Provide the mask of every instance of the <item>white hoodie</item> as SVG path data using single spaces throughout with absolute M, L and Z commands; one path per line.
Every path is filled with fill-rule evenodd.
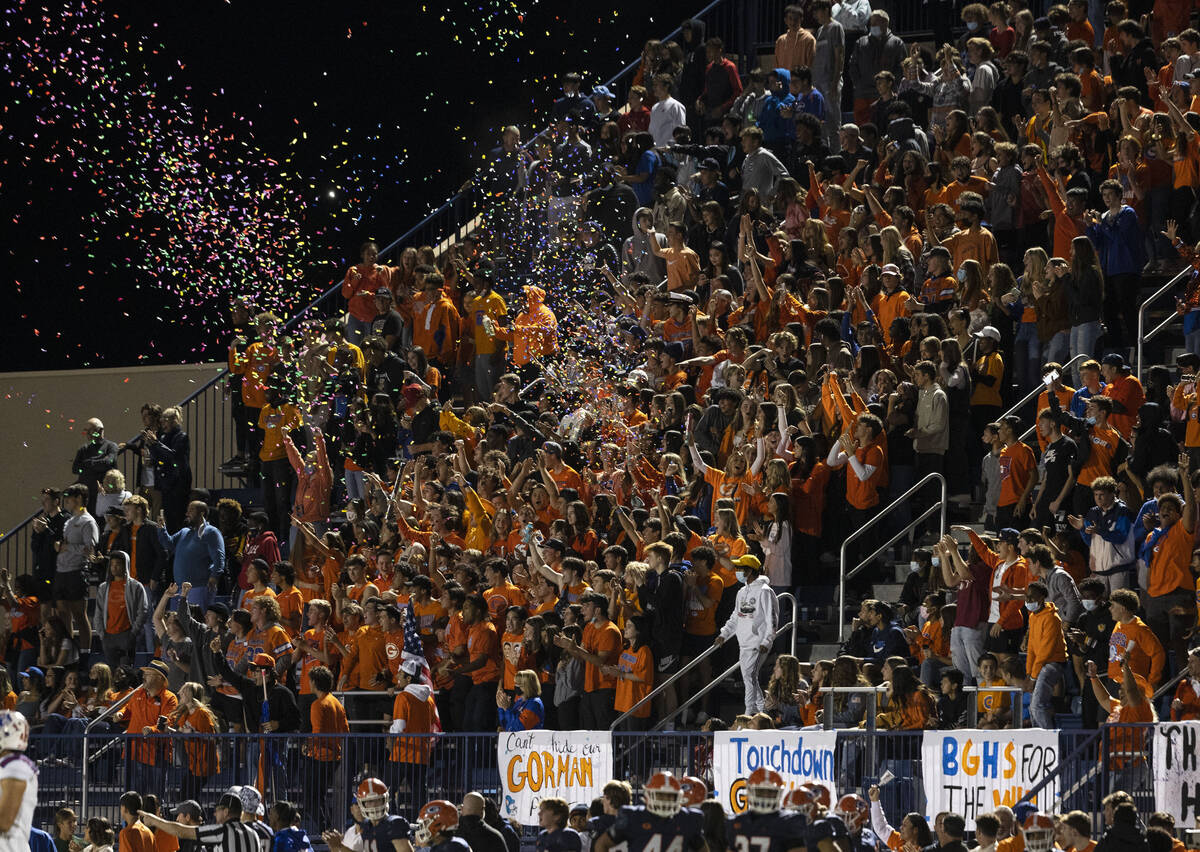
M 432 695 L 432 691 L 427 685 L 416 683 L 411 683 L 405 687 L 403 691 L 407 692 L 416 697 L 418 701 L 423 703 L 429 700 Z M 406 732 L 406 719 L 394 719 L 389 728 L 389 732 L 395 734 Z
M 767 575 L 759 575 L 755 580 L 738 591 L 733 612 L 721 629 L 720 636 L 724 641 L 736 634 L 740 648 L 760 647 L 772 644 L 779 618 L 779 609 L 776 593 L 771 589 Z

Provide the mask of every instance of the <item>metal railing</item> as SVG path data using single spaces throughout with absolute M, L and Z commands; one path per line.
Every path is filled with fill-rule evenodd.
M 1047 390 L 1047 386 L 1040 381 L 1038 385 L 1026 394 L 996 419 L 999 421 L 1006 417 L 1017 414 L 1026 405 Z M 1091 354 L 1081 353 L 1073 357 L 1062 366 L 1060 375 L 1066 376 L 1069 369 L 1078 362 L 1080 363 L 1091 358 Z M 1036 427 L 1036 423 L 1018 439 L 1023 441 Z
M 723 645 L 714 644 L 695 657 L 662 683 L 658 685 L 628 710 L 617 717 L 609 728 L 614 731 L 637 711 L 673 685 L 717 652 Z M 794 657 L 796 653 L 797 637 L 795 628 L 797 621 L 798 610 L 795 597 L 790 593 L 784 592 L 777 595 L 779 601 L 786 599 L 792 602 L 792 618 L 790 622 L 779 627 L 773 637 L 773 643 L 789 630 L 791 631 L 791 641 L 790 652 Z M 678 707 L 676 711 L 659 724 L 664 724 L 696 700 L 704 696 L 723 680 L 736 672 L 739 666 L 735 664 L 722 674 L 710 680 L 700 691 Z
M 81 787 L 81 812 L 86 813 L 88 804 L 89 786 L 89 767 L 93 760 L 89 754 L 88 747 L 90 734 L 96 726 L 120 712 L 126 705 L 130 703 L 143 688 L 139 688 L 131 691 L 119 700 L 103 710 L 98 716 L 87 723 L 82 734 Z
M 1176 287 L 1194 274 L 1194 270 L 1188 266 L 1175 275 L 1149 297 L 1143 300 L 1138 310 L 1138 337 L 1136 349 L 1136 375 L 1140 381 L 1143 375 L 1143 352 L 1144 344 L 1153 339 L 1168 326 L 1179 319 L 1181 315 L 1172 310 L 1168 316 L 1153 329 L 1149 332 L 1145 332 L 1145 322 L 1147 310 L 1152 303 L 1163 295 Z
M 827 730 L 834 730 L 833 715 L 834 696 L 838 694 L 867 694 L 867 706 L 864 712 L 865 729 L 870 730 L 875 729 L 879 693 L 886 693 L 886 686 L 823 687 L 819 690 L 823 700 L 824 715 L 819 723 Z M 1021 696 L 1024 692 L 1020 687 L 998 686 L 992 687 L 965 686 L 960 689 L 965 694 L 975 695 L 980 692 L 1008 694 L 1012 713 L 1009 728 L 1021 728 Z M 965 728 L 974 728 L 978 722 L 978 701 L 972 699 L 969 703 Z
M 846 580 L 857 574 L 891 546 L 935 513 L 939 515 L 939 537 L 945 535 L 946 529 L 947 484 L 943 475 L 935 471 L 926 475 L 844 540 L 841 546 L 839 560 L 838 643 L 845 641 Z M 940 499 L 916 517 L 853 568 L 847 572 L 847 549 L 851 544 L 902 506 L 907 507 L 907 501 L 934 480 L 940 484 Z

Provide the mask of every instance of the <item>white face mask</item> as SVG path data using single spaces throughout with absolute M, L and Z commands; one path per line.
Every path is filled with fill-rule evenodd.
M 910 561 L 910 572 L 914 573 L 918 572 L 920 567 L 918 562 L 914 560 L 915 561 Z
M 940 557 L 934 555 L 931 559 L 932 566 L 936 568 L 940 567 Z
M 882 37 L 883 33 L 883 27 L 877 26 L 870 26 L 870 35 L 876 37 Z
M 1037 603 L 1030 601 L 1025 601 L 1025 608 L 1030 612 L 1037 612 L 1041 610 L 1043 606 L 1042 602 Z
M 921 624 L 928 620 L 928 610 L 926 606 L 922 605 L 918 607 L 918 619 Z
M 977 30 L 979 25 L 977 21 L 969 21 L 966 26 L 968 30 L 973 31 Z
M 1081 604 L 1086 611 L 1094 611 L 1098 607 L 1099 601 L 1094 599 L 1082 599 Z

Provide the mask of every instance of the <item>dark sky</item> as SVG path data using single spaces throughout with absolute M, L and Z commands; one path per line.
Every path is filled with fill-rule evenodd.
M 504 124 L 539 125 L 557 90 L 553 79 L 566 70 L 581 70 L 589 84 L 601 82 L 636 57 L 645 38 L 662 37 L 702 5 L 701 0 L 664 0 L 650 20 L 644 3 L 544 2 L 533 0 L 346 2 L 175 0 L 171 3 L 103 2 L 48 3 L 45 21 L 39 7 L 9 0 L 0 33 L 9 88 L 0 83 L 0 218 L 6 236 L 0 286 L 16 295 L 0 322 L 9 370 L 118 366 L 222 357 L 221 321 L 238 275 L 291 304 L 328 284 L 366 237 L 389 242 L 455 191 Z M 192 211 L 181 225 L 171 203 L 144 202 L 151 185 L 158 197 L 170 197 L 186 179 L 157 168 L 143 181 L 145 163 L 176 165 L 182 140 L 200 135 L 216 145 L 214 154 L 183 152 L 212 210 L 231 217 L 219 250 L 195 234 L 210 221 Z M 221 195 L 228 186 L 254 187 L 276 179 L 291 192 L 279 230 L 248 228 L 253 211 Z M 281 247 L 296 275 L 290 283 L 245 271 L 260 251 L 268 255 Z M 60 51 L 65 68 L 90 47 L 105 67 L 75 77 L 74 89 L 44 56 Z M 83 120 L 62 121 L 82 89 L 88 89 Z M 111 71 L 114 91 L 101 94 L 89 87 Z M 154 116 L 153 132 L 136 132 L 145 116 Z M 84 41 L 72 25 L 96 26 Z M 122 89 L 140 87 L 138 95 L 123 102 Z

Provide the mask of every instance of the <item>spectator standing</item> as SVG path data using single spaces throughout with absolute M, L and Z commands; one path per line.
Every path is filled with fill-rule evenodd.
M 755 190 L 761 199 L 768 199 L 773 195 L 780 180 L 788 176 L 788 171 L 775 153 L 764 146 L 764 137 L 762 127 L 751 127 L 742 131 L 741 136 L 742 149 L 745 155 L 742 166 L 742 187 L 743 193 L 749 190 Z
M 1095 248 L 1088 237 L 1076 237 L 1072 242 L 1072 254 L 1070 274 L 1063 277 L 1067 299 L 1067 317 L 1070 328 L 1069 353 L 1071 360 L 1080 355 L 1094 356 L 1099 339 L 1103 331 L 1101 320 L 1103 315 L 1109 324 L 1117 320 L 1104 314 L 1105 298 L 1112 299 L 1112 295 L 1106 297 L 1107 284 Z M 1085 371 L 1092 362 L 1085 359 L 1083 364 L 1075 368 L 1077 384 L 1085 385 Z M 1099 378 L 1099 364 L 1094 372 L 1095 378 Z
M 134 738 L 128 744 L 131 763 L 129 785 L 138 789 L 165 789 L 165 772 L 168 762 L 169 744 L 162 735 L 165 731 L 159 720 L 172 715 L 178 706 L 178 698 L 167 689 L 168 666 L 160 660 L 152 660 L 142 668 L 143 683 L 129 703 L 123 708 L 118 717 L 126 720 L 129 734 L 142 734 L 142 739 Z
M 391 289 L 393 272 L 392 268 L 378 264 L 379 250 L 377 243 L 368 240 L 360 249 L 361 262 L 348 270 L 342 284 L 341 294 L 348 306 L 346 337 L 349 342 L 357 346 L 370 331 L 377 312 L 374 295 L 380 288 Z
M 603 672 L 604 667 L 614 666 L 621 656 L 622 644 L 621 630 L 608 617 L 608 599 L 602 594 L 591 592 L 582 596 L 581 601 L 584 624 L 582 644 L 577 644 L 561 636 L 555 641 L 566 653 L 582 660 L 584 664 L 584 684 L 580 707 L 580 724 L 586 730 L 608 730 L 615 717 L 616 676 Z
M 1093 245 L 1088 247 L 1099 257 L 1104 283 L 1105 323 L 1109 333 L 1109 346 L 1120 346 L 1124 340 L 1136 341 L 1138 333 L 1137 324 L 1137 312 L 1131 308 L 1138 303 L 1138 293 L 1142 271 L 1146 264 L 1144 236 L 1135 209 L 1124 203 L 1123 189 L 1119 181 L 1109 179 L 1100 185 L 1100 194 L 1106 208 L 1102 214 L 1086 213 L 1087 234 Z M 1076 240 L 1072 246 L 1083 248 Z
M 803 25 L 804 9 L 797 5 L 789 5 L 784 10 L 784 19 L 786 31 L 775 40 L 774 65 L 789 70 L 799 67 L 808 67 L 812 65 L 816 47 L 816 39 Z
M 1195 626 L 1196 614 L 1192 605 L 1196 587 L 1191 570 L 1196 513 L 1192 486 L 1190 457 L 1184 453 L 1179 455 L 1178 462 L 1183 488 L 1182 500 L 1177 494 L 1166 494 L 1158 498 L 1158 525 L 1147 538 L 1144 550 L 1149 552 L 1144 604 L 1147 624 L 1166 651 L 1175 651 L 1176 661 L 1184 661 L 1187 650 L 1186 638 Z
M 84 427 L 87 441 L 77 452 L 72 463 L 72 473 L 77 476 L 77 482 L 86 486 L 88 493 L 85 505 L 90 512 L 94 512 L 101 482 L 108 471 L 116 468 L 118 445 L 104 437 L 104 424 L 97 418 L 89 418 Z
M 123 794 L 120 799 L 120 811 L 122 822 L 126 825 L 120 832 L 118 838 L 119 848 L 124 852 L 156 852 L 156 845 L 154 835 L 141 818 L 143 803 L 142 797 L 136 792 L 130 791 Z M 144 814 L 149 819 L 153 819 L 152 815 Z
M 144 434 L 145 443 L 149 450 L 154 468 L 154 483 L 161 495 L 163 511 L 168 523 L 168 531 L 175 531 L 183 526 L 188 499 L 192 484 L 192 474 L 190 466 L 190 443 L 188 434 L 182 429 L 182 414 L 178 407 L 170 407 L 163 410 L 161 417 L 161 431 L 156 435 L 147 430 Z
M 1032 581 L 1027 587 L 1025 593 L 1025 607 L 1029 612 L 1026 670 L 1027 677 L 1034 682 L 1030 711 L 1034 725 L 1046 729 L 1054 729 L 1053 697 L 1054 691 L 1064 680 L 1065 675 L 1064 666 L 1067 661 L 1063 619 L 1054 604 L 1047 600 L 1048 590 L 1042 581 Z
M 949 445 L 949 401 L 946 393 L 937 381 L 937 367 L 930 361 L 920 361 L 913 367 L 913 379 L 918 391 L 916 411 L 916 424 L 909 434 L 913 439 L 913 447 L 915 455 L 915 476 L 918 480 L 929 473 L 944 471 L 944 457 Z
M 832 0 L 815 0 L 809 6 L 818 24 L 811 67 L 814 87 L 825 97 L 826 109 L 823 137 L 831 151 L 838 149 L 838 134 L 841 124 L 841 110 L 842 80 L 845 64 L 846 34 L 842 24 L 833 19 Z
M 651 109 L 649 132 L 653 138 L 655 147 L 668 147 L 674 142 L 673 134 L 676 127 L 687 126 L 686 108 L 682 103 L 671 96 L 672 80 L 668 75 L 658 74 L 653 79 L 653 91 L 656 101 Z
M 465 731 L 484 731 L 494 729 L 496 714 L 495 692 L 499 684 L 501 672 L 499 635 L 489 615 L 485 599 L 479 594 L 470 594 L 465 600 L 462 612 L 463 623 L 467 630 L 467 661 L 454 669 L 455 675 L 470 675 L 471 685 L 465 699 L 463 725 Z
M 1101 360 L 1101 370 L 1106 383 L 1102 394 L 1112 400 L 1112 411 L 1109 417 L 1109 423 L 1126 441 L 1130 439 L 1137 413 L 1146 399 L 1140 380 L 1131 374 L 1132 368 L 1126 364 L 1121 354 L 1109 352 Z
M 66 510 L 69 516 L 63 527 L 62 540 L 57 543 L 58 551 L 52 593 L 58 616 L 75 630 L 84 664 L 91 647 L 91 626 L 86 614 L 88 591 L 83 572 L 99 543 L 99 531 L 97 523 L 87 509 L 88 494 L 87 485 L 77 484 L 68 487 L 64 492 Z
M 704 87 L 696 103 L 696 108 L 701 124 L 705 126 L 718 124 L 732 106 L 734 101 L 742 93 L 742 84 L 736 65 L 722 54 L 724 45 L 720 38 L 713 37 L 707 40 L 705 47 L 707 62 L 704 80 Z
M 970 528 L 955 526 L 953 531 L 966 531 L 977 555 L 991 570 L 991 576 L 987 584 L 989 590 L 988 635 L 985 641 L 985 649 L 995 655 L 1001 664 L 1016 654 L 1024 634 L 1024 623 L 1021 613 L 1021 601 L 1005 595 L 1002 587 L 1015 591 L 1022 591 L 1030 580 L 1026 561 L 1018 552 L 1019 530 L 1007 527 L 1000 531 L 997 549 L 993 550 Z
M 952 536 L 946 535 L 938 542 L 935 549 L 943 578 L 948 588 L 957 588 L 956 621 L 951 630 L 951 658 L 955 668 L 974 684 L 978 676 L 978 659 L 983 653 L 990 600 L 990 590 L 987 584 L 990 578 L 990 570 L 982 560 L 975 558 L 969 564 L 964 561 Z
M 744 555 L 733 562 L 744 570 L 745 584 L 737 593 L 733 612 L 720 631 L 715 642 L 720 645 L 735 635 L 738 641 L 740 669 L 744 687 L 745 714 L 750 715 L 765 711 L 764 695 L 760 679 L 760 670 L 773 643 L 779 616 L 778 599 L 756 557 Z
M 208 505 L 201 501 L 194 501 L 188 504 L 185 526 L 170 536 L 165 529 L 165 519 L 160 516 L 160 525 L 158 531 L 160 545 L 174 557 L 173 568 L 175 583 L 192 585 L 187 601 L 207 607 L 217 587 L 217 580 L 224 574 L 225 564 L 224 539 L 219 529 L 207 522 Z
M 903 40 L 890 30 L 890 15 L 884 10 L 876 9 L 870 12 L 868 33 L 859 38 L 851 56 L 849 72 L 854 94 L 854 121 L 860 126 L 868 122 L 870 115 L 871 95 L 875 90 L 876 75 L 882 71 L 889 71 L 896 80 L 902 78 L 902 63 L 908 52 Z
M 57 556 L 66 522 L 72 516 L 61 506 L 62 491 L 52 488 L 44 488 L 40 494 L 41 512 L 34 518 L 30 539 L 33 552 L 33 577 L 36 581 L 37 596 L 48 605 L 52 598 L 52 584 L 56 571 Z

